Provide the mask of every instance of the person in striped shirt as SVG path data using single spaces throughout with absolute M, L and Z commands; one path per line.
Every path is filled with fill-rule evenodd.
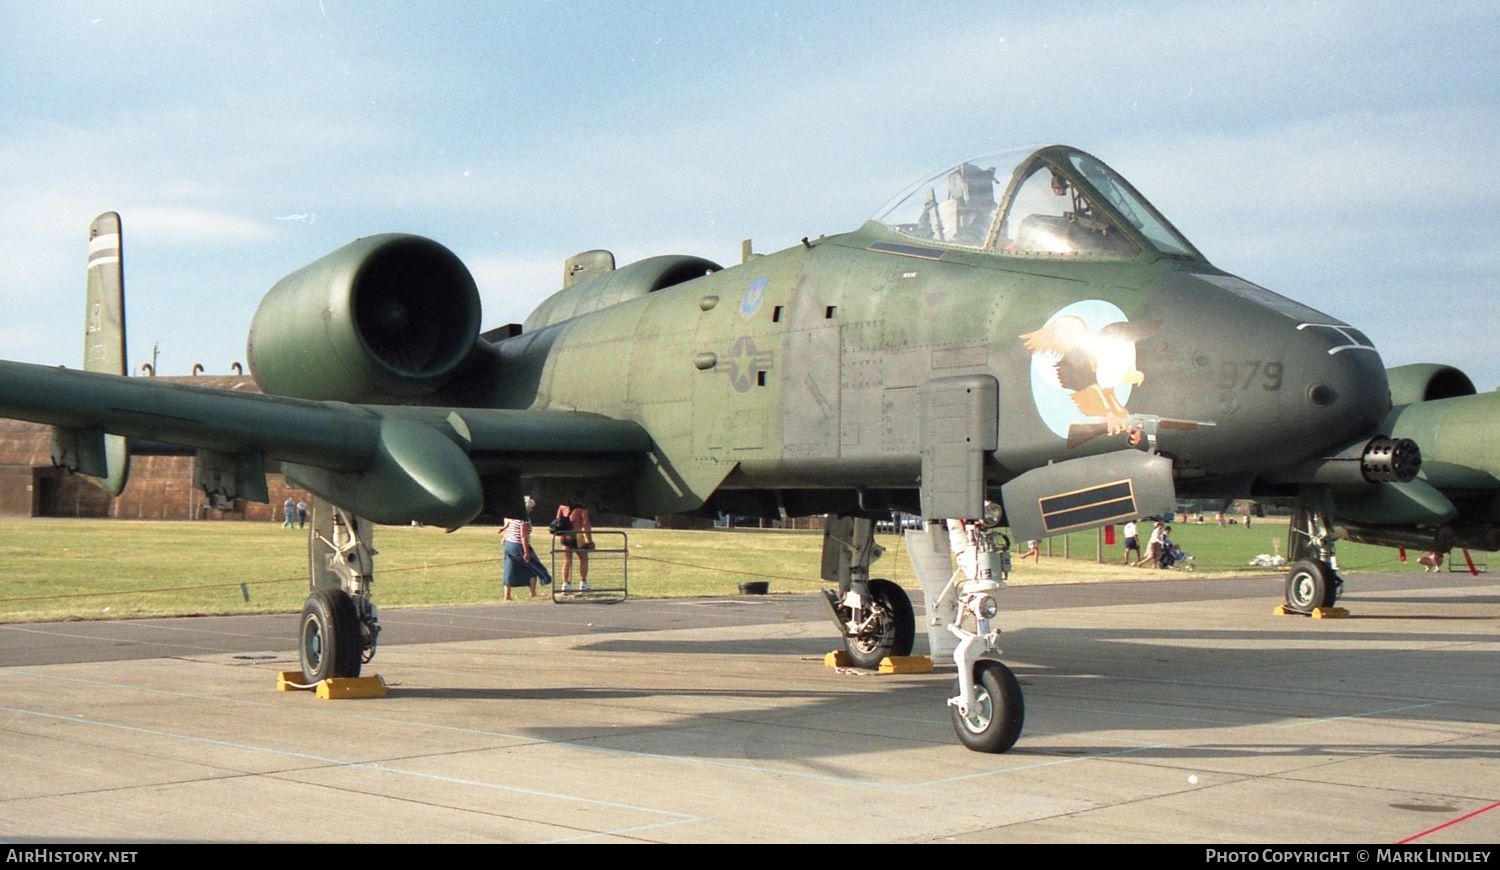
M 503 572 L 504 600 L 513 601 L 512 589 L 527 587 L 532 598 L 536 597 L 541 564 L 532 549 L 531 540 L 532 525 L 530 515 L 535 506 L 535 501 L 527 495 L 524 499 L 526 514 L 525 518 L 506 518 L 499 533 L 502 537 L 504 554 Z

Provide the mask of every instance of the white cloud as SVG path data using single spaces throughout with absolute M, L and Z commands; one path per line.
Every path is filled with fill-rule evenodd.
M 273 236 L 271 229 L 264 224 L 238 215 L 211 211 L 206 209 L 145 206 L 129 209 L 129 217 L 132 234 L 150 238 L 151 243 L 163 245 L 180 244 L 194 245 L 203 243 L 228 244 L 263 241 Z

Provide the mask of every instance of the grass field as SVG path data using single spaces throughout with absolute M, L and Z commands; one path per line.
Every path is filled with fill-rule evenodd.
M 298 611 L 306 594 L 306 534 L 267 523 L 36 519 L 0 521 L 0 622 Z M 771 593 L 808 592 L 825 587 L 817 577 L 822 536 L 819 532 L 762 530 L 676 531 L 628 530 L 629 595 L 637 597 L 736 595 L 740 582 L 769 580 Z M 496 527 L 475 526 L 448 535 L 436 528 L 379 527 L 376 601 L 383 606 L 499 602 L 499 544 Z M 1285 551 L 1286 522 L 1264 519 L 1251 527 L 1175 524 L 1174 539 L 1196 559 L 1193 574 L 1121 567 L 1122 540 L 1105 550 L 1103 564 L 1095 563 L 1100 534 L 1089 532 L 1043 542 L 1040 563 L 1018 563 L 1010 581 L 1016 585 L 1109 579 L 1212 578 L 1253 575 L 1275 578 L 1278 572 L 1247 566 L 1255 554 Z M 1395 550 L 1341 543 L 1338 551 L 1343 572 L 1419 570 L 1414 561 L 1401 563 Z M 917 589 L 901 536 L 882 535 L 879 542 L 889 550 L 872 573 Z M 620 584 L 621 554 L 602 552 L 595 555 L 590 578 L 600 585 Z M 600 533 L 599 547 L 618 550 L 626 539 L 618 534 Z M 545 535 L 538 535 L 539 549 L 546 559 Z

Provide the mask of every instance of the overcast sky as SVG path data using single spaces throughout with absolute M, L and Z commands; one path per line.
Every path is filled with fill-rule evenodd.
M 595 246 L 613 249 L 621 263 L 659 253 L 689 253 L 734 265 L 745 237 L 766 253 L 805 237 L 854 229 L 907 184 L 961 158 L 1013 145 L 1062 141 L 1091 151 L 1133 181 L 1214 264 L 1364 328 L 1391 365 L 1425 360 L 1460 365 L 1483 390 L 1499 385 L 1500 191 L 1494 155 L 1500 124 L 1500 3 L 1155 3 L 891 2 L 683 3 L 595 2 L 83 2 L 0 0 L 0 358 L 80 366 L 87 225 L 99 211 L 123 214 L 130 358 L 134 369 L 159 345 L 161 374 L 186 374 L 195 362 L 218 374 L 244 358 L 245 335 L 259 298 L 280 276 L 357 237 L 385 231 L 417 232 L 443 242 L 468 263 L 482 289 L 486 328 L 520 320 L 559 285 L 563 258 Z

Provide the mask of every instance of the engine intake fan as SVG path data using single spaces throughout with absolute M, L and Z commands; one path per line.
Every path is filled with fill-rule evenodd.
M 473 278 L 460 260 L 442 245 L 419 236 L 390 234 L 362 238 L 283 278 L 266 294 L 253 320 L 247 353 L 255 379 L 265 392 L 311 399 L 369 402 L 410 400 L 436 391 L 458 370 L 476 345 L 480 323 L 480 302 Z

